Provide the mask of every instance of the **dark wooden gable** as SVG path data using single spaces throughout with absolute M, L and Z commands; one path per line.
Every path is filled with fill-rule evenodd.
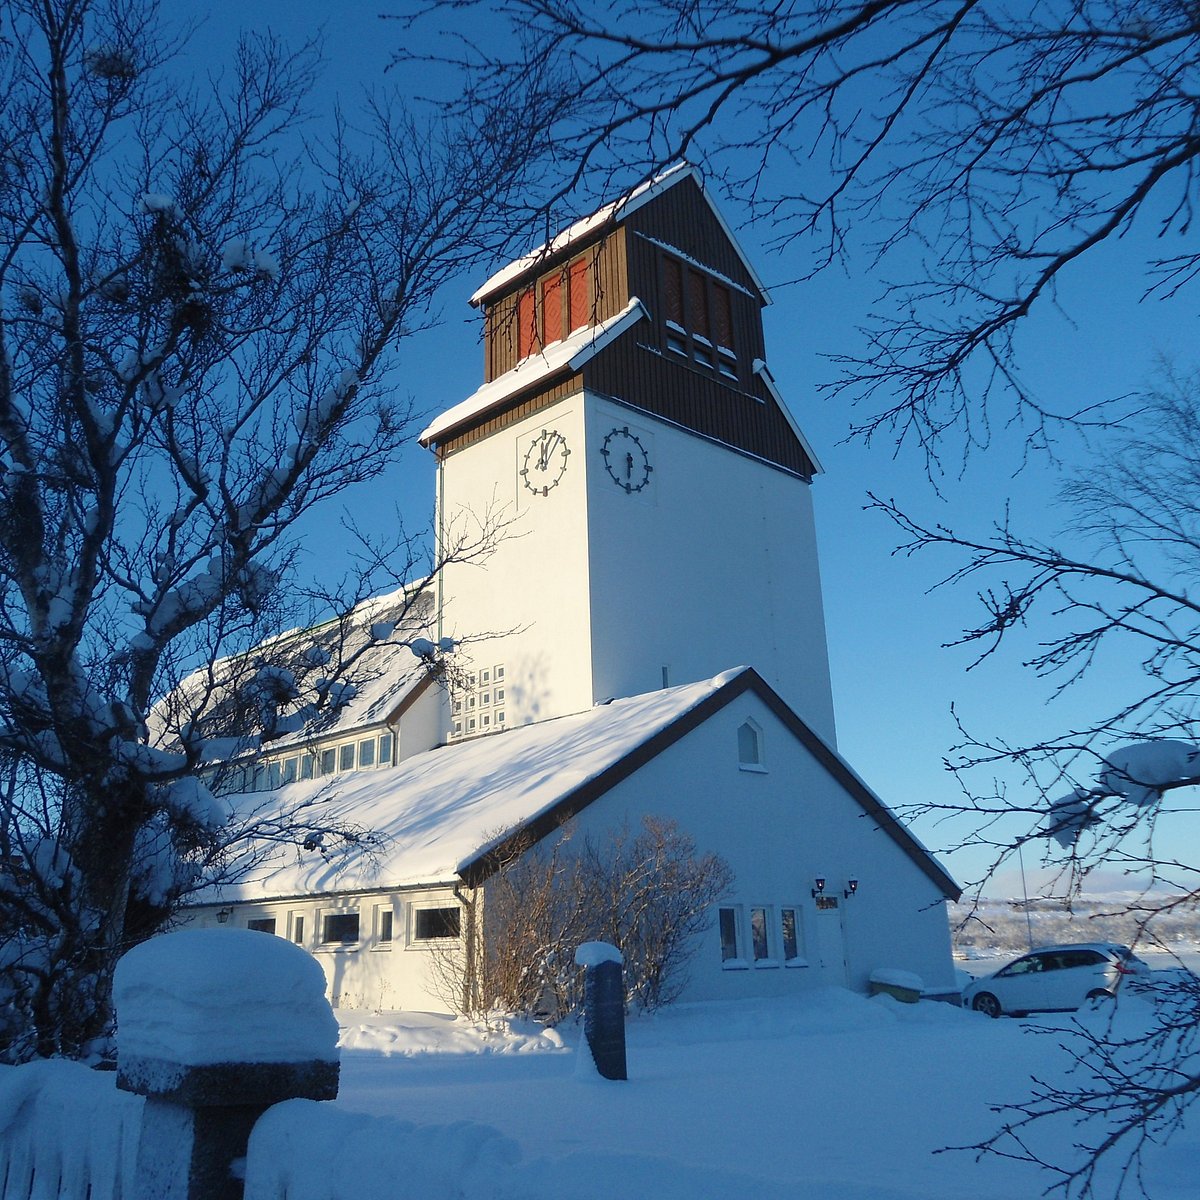
M 527 355 L 566 336 L 580 324 L 579 310 L 586 304 L 586 325 L 596 326 L 619 314 L 634 296 L 641 300 L 650 316 L 590 359 L 572 381 L 810 479 L 817 469 L 758 367 L 766 360 L 761 311 L 768 300 L 693 173 L 681 172 L 677 182 L 559 249 L 536 260 L 485 299 L 485 383 L 513 369 Z M 565 378 L 545 378 L 531 390 L 514 397 L 504 413 L 492 413 L 476 428 L 460 431 L 440 449 L 446 453 L 562 396 Z M 587 298 L 579 297 L 579 280 L 583 279 Z

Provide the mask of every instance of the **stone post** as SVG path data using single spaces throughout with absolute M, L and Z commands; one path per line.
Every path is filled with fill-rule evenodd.
M 627 1080 L 623 975 L 623 961 L 620 951 L 609 943 L 588 942 L 579 945 L 574 962 L 585 967 L 584 1018 L 585 1038 L 598 1073 L 604 1078 L 614 1080 Z
M 137 1161 L 135 1200 L 242 1200 L 246 1144 L 256 1120 L 273 1104 L 292 1097 L 326 1101 L 337 1096 L 339 1073 L 336 1020 L 325 997 L 325 978 L 321 967 L 303 949 L 273 935 L 247 930 L 185 930 L 153 939 L 129 952 L 118 965 L 113 989 L 118 1025 L 118 1088 L 146 1096 Z

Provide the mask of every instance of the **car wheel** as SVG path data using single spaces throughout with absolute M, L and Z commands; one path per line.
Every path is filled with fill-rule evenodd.
M 981 992 L 973 999 L 972 1008 L 976 1011 L 993 1018 L 998 1018 L 1002 1013 L 1001 1005 L 995 996 L 986 992 Z

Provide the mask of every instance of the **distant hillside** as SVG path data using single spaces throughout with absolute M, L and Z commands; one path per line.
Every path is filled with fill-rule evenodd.
M 955 954 L 963 958 L 989 957 L 1017 954 L 1029 948 L 1031 928 L 1033 945 L 1073 942 L 1107 941 L 1178 950 L 1200 950 L 1200 907 L 1190 905 L 1156 916 L 1148 929 L 1141 928 L 1147 914 L 1139 909 L 1146 899 L 1134 893 L 1116 893 L 1073 900 L 1069 909 L 1062 900 L 1029 899 L 984 899 L 972 904 L 964 901 L 949 908 Z

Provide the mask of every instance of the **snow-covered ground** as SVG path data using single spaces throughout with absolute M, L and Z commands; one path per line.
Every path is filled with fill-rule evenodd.
M 991 1106 L 1027 1097 L 1033 1077 L 1060 1078 L 1068 1066 L 1056 1031 L 1108 1019 L 1093 1013 L 993 1020 L 936 1002 L 911 1005 L 830 990 L 797 1001 L 679 1006 L 628 1027 L 629 1082 L 605 1083 L 581 1071 L 574 1028 L 559 1033 L 501 1023 L 489 1033 L 465 1022 L 414 1013 L 370 1015 L 342 1012 L 342 1089 L 338 1107 L 437 1126 L 461 1121 L 491 1126 L 519 1147 L 519 1158 L 487 1196 L 552 1198 L 567 1176 L 574 1197 L 653 1196 L 658 1200 L 763 1200 L 828 1195 L 847 1200 L 1017 1200 L 1037 1197 L 1052 1180 L 1025 1164 L 940 1149 L 980 1141 L 999 1126 Z M 1194 1200 L 1200 1148 L 1200 1117 L 1146 1162 L 1147 1191 L 1155 1200 Z M 1143 1026 L 1151 1010 L 1147 1001 L 1129 996 L 1117 1005 L 1118 1030 L 1126 1033 Z M 1042 1149 L 1065 1160 L 1080 1130 L 1063 1126 L 1040 1133 Z

